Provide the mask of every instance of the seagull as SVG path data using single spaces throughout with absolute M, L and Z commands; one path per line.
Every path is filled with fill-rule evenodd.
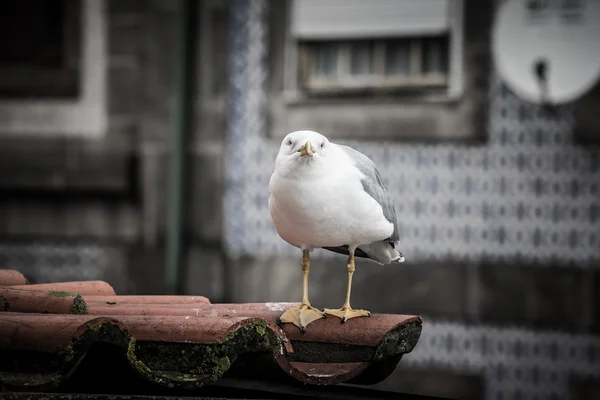
M 286 311 L 280 318 L 281 323 L 292 323 L 305 332 L 308 325 L 318 319 L 325 318 L 327 314 L 339 317 L 343 323 L 349 319 L 359 317 L 369 317 L 371 313 L 367 310 L 353 309 L 350 305 L 352 278 L 355 271 L 355 256 L 369 259 L 382 265 L 406 261 L 397 249 L 399 242 L 398 225 L 394 208 L 386 186 L 374 162 L 364 154 L 348 146 L 334 143 L 318 132 L 307 130 L 299 130 L 287 134 L 281 143 L 269 185 L 270 194 L 268 203 L 271 221 L 278 235 L 286 242 L 302 251 L 303 295 L 301 304 Z M 348 275 L 345 303 L 338 309 L 325 309 L 321 311 L 310 304 L 308 296 L 308 278 L 310 267 L 310 252 L 318 248 L 349 256 L 346 264 Z

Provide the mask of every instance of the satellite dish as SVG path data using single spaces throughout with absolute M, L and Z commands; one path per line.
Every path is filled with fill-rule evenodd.
M 496 14 L 492 35 L 492 49 L 494 62 L 501 77 L 517 95 L 529 101 L 542 104 L 557 104 L 570 102 L 583 95 L 594 86 L 600 77 L 600 0 L 504 0 Z

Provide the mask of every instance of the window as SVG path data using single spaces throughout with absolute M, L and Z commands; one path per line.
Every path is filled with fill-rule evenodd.
M 310 95 L 324 93 L 387 92 L 391 91 L 439 93 L 457 92 L 460 86 L 461 60 L 461 19 L 456 15 L 456 10 L 461 8 L 461 0 L 374 0 L 370 1 L 354 0 L 291 0 L 290 18 L 291 24 L 291 35 L 297 54 L 288 57 L 289 67 L 293 71 L 290 78 L 291 86 Z
M 80 24 L 80 2 L 76 0 L 5 0 L 0 3 L 0 98 L 75 97 L 78 93 L 79 87 Z
M 310 91 L 378 89 L 383 90 L 425 88 L 445 88 L 448 82 L 448 41 L 446 35 L 425 37 L 372 40 L 338 41 L 315 41 L 301 44 L 301 52 L 306 64 L 301 68 L 302 86 Z
M 63 136 L 99 136 L 105 133 L 107 121 L 105 96 L 106 64 L 106 39 L 105 0 L 8 0 L 0 2 L 0 133 Z
M 490 38 L 493 19 L 494 0 L 287 0 L 269 2 L 269 51 L 268 136 L 280 139 L 287 133 L 301 127 L 322 132 L 335 140 L 340 140 L 459 141 L 479 144 L 485 140 L 489 94 L 489 76 L 492 66 L 490 51 Z

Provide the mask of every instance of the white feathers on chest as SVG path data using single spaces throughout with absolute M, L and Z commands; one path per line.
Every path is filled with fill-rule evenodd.
M 301 160 L 293 160 L 288 163 L 281 163 L 276 167 L 269 184 L 270 191 L 269 208 L 272 221 L 277 232 L 285 241 L 297 247 L 307 246 L 312 247 L 351 245 L 365 244 L 384 239 L 390 235 L 393 229 L 392 224 L 385 219 L 381 206 L 363 190 L 360 171 L 353 166 L 351 160 L 340 151 L 332 148 L 326 160 L 315 155 L 315 159 Z

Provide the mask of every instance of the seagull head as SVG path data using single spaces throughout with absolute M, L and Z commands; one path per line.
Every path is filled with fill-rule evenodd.
M 316 155 L 323 156 L 326 154 L 326 147 L 329 142 L 326 137 L 317 132 L 308 130 L 300 130 L 289 133 L 282 141 L 281 146 L 279 151 L 279 155 L 292 157 L 298 159 L 307 157 L 312 158 Z
M 332 145 L 326 137 L 317 132 L 308 130 L 301 130 L 288 133 L 282 141 L 276 160 L 276 169 L 283 170 L 295 170 L 300 168 L 304 170 L 307 168 L 316 169 L 324 167 L 327 162 L 327 157 L 332 150 Z

